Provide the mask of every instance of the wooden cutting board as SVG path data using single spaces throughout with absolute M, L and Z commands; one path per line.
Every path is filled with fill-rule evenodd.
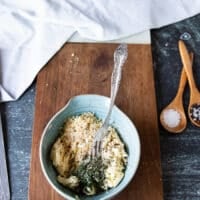
M 72 96 L 80 94 L 91 93 L 99 94 L 109 96 L 110 86 L 110 80 L 113 63 L 113 53 L 118 44 L 71 44 L 67 43 L 49 62 L 38 75 L 36 89 L 35 115 L 34 120 L 32 146 L 32 156 L 30 170 L 29 195 L 29 200 L 63 200 L 63 198 L 52 189 L 46 180 L 42 173 L 39 161 L 39 144 L 42 132 L 47 123 L 50 119 L 59 109 L 63 107 Z M 163 196 L 160 155 L 159 136 L 158 130 L 155 92 L 151 53 L 151 49 L 150 45 L 138 45 L 132 44 L 128 46 L 128 61 L 124 64 L 122 79 L 120 89 L 117 98 L 116 103 L 132 120 L 135 124 L 139 132 L 141 143 L 141 159 L 139 167 L 133 180 L 123 192 L 113 199 L 118 200 L 162 200 Z

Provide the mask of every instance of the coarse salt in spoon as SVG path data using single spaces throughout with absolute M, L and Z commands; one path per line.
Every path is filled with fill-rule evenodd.
M 185 71 L 186 72 L 190 88 L 190 100 L 188 108 L 188 114 L 191 122 L 195 125 L 199 127 L 200 127 L 200 93 L 196 86 L 195 81 L 193 75 L 192 68 L 192 64 L 189 57 L 188 51 L 183 41 L 180 40 L 179 43 L 180 54 L 181 56 Z
M 187 122 L 183 106 L 183 102 L 182 98 L 184 89 L 186 84 L 187 78 L 186 73 L 183 66 L 179 83 L 179 85 L 176 96 L 175 97 L 170 103 L 170 104 L 163 109 L 160 115 L 160 121 L 163 127 L 167 130 L 172 133 L 179 133 L 183 131 L 186 128 Z M 193 60 L 193 54 L 191 54 L 191 63 Z

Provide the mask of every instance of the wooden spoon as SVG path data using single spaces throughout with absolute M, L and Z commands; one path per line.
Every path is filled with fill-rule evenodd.
M 180 54 L 181 56 L 185 71 L 186 72 L 190 88 L 190 100 L 188 108 L 188 114 L 191 122 L 195 125 L 199 127 L 200 127 L 200 93 L 196 86 L 193 75 L 192 68 L 192 63 L 191 63 L 187 48 L 186 47 L 183 41 L 180 40 L 179 43 Z
M 178 88 L 177 93 L 175 97 L 170 103 L 170 104 L 163 109 L 160 115 L 160 121 L 163 127 L 170 132 L 175 133 L 179 133 L 185 129 L 187 124 L 187 122 L 183 106 L 183 102 L 182 98 L 184 89 L 186 84 L 187 78 L 186 73 L 183 66 L 182 70 Z M 175 123 L 174 126 L 170 126 L 166 121 L 165 116 L 167 112 L 171 112 L 172 115 L 180 116 L 179 117 L 177 125 Z M 193 61 L 193 54 L 191 53 L 190 55 L 191 59 L 191 64 Z

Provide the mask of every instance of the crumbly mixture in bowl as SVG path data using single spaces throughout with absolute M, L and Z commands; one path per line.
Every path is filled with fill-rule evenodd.
M 64 126 L 60 136 L 53 145 L 50 156 L 53 164 L 56 169 L 58 173 L 57 180 L 62 184 L 79 193 L 84 193 L 88 195 L 92 195 L 97 193 L 101 190 L 107 190 L 116 186 L 117 186 L 122 179 L 124 175 L 124 171 L 127 163 L 127 155 L 124 144 L 121 140 L 116 131 L 113 127 L 109 126 L 107 136 L 103 140 L 102 147 L 102 151 L 101 162 L 103 162 L 98 165 L 101 166 L 98 172 L 98 176 L 102 178 L 100 180 L 92 174 L 94 184 L 91 186 L 91 180 L 86 183 L 85 179 L 83 180 L 81 172 L 81 177 L 77 175 L 77 171 L 80 172 L 80 166 L 83 167 L 83 162 L 88 155 L 90 151 L 93 141 L 94 136 L 96 132 L 102 125 L 102 121 L 96 117 L 93 113 L 84 113 L 80 115 L 68 118 L 64 124 Z M 83 187 L 85 183 L 87 187 Z M 90 168 L 87 166 L 88 170 Z M 93 169 L 93 171 L 98 171 Z

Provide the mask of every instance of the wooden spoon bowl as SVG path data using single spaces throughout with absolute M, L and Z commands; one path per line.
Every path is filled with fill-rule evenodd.
M 185 114 L 184 109 L 180 107 L 180 104 L 176 105 L 176 103 L 172 102 L 171 104 L 164 108 L 160 115 L 160 121 L 163 127 L 168 131 L 172 133 L 179 133 L 183 131 L 186 127 L 187 123 L 187 120 Z M 170 111 L 168 110 L 173 110 L 180 114 L 180 120 L 177 126 L 171 127 L 167 124 L 164 118 L 165 118 L 164 115 L 165 117 L 165 112 Z
M 188 114 L 190 119 L 193 123 L 195 125 L 199 127 L 200 127 L 200 100 L 199 103 L 191 104 L 188 109 Z

